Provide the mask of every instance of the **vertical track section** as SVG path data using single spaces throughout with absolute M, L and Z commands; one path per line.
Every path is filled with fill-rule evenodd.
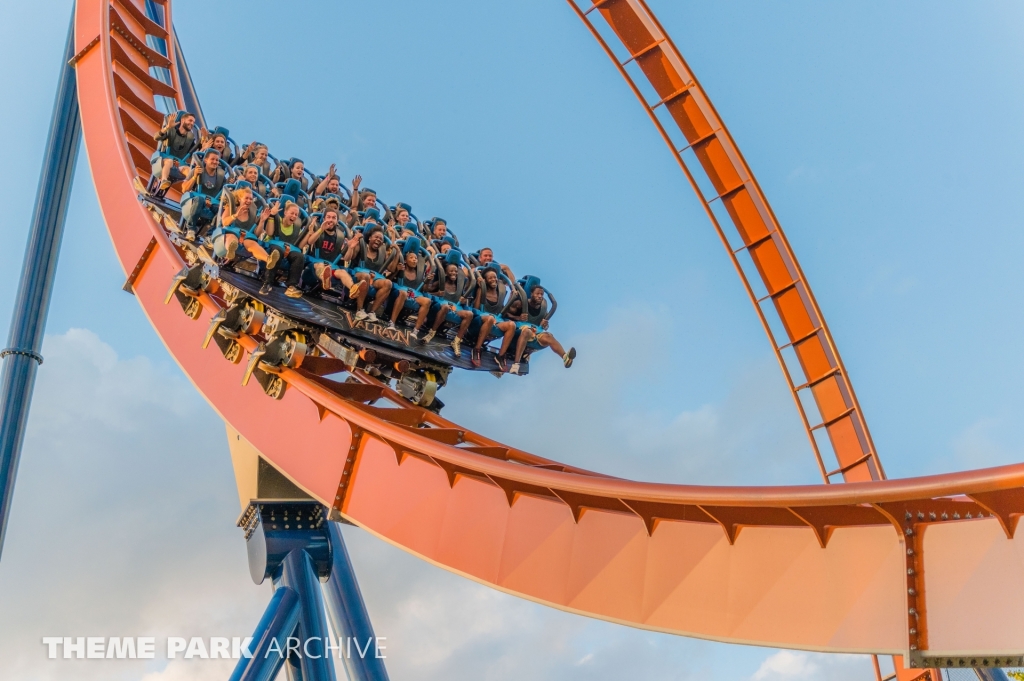
M 567 0 L 613 61 L 642 104 L 686 176 L 728 252 L 766 332 L 788 383 L 825 483 L 841 475 L 844 481 L 884 480 L 885 475 L 847 371 L 816 300 L 785 235 L 764 194 L 717 111 L 676 47 L 643 0 Z M 823 450 L 831 450 L 836 463 L 827 465 Z
M 177 68 L 176 42 L 170 29 L 171 24 L 170 7 L 166 0 L 110 0 L 108 9 L 113 88 L 117 98 L 118 112 L 130 157 L 140 178 L 145 182 L 151 174 L 151 158 L 157 147 L 154 137 L 163 123 L 164 115 L 184 107 Z
M 0 371 L 0 506 L 0 553 L 3 546 L 37 368 L 42 363 L 41 348 L 81 137 L 81 126 L 77 94 L 77 79 L 72 64 L 75 58 L 74 25 L 72 20 L 65 47 L 47 142 L 13 315 L 7 346 L 0 354 L 3 365 Z

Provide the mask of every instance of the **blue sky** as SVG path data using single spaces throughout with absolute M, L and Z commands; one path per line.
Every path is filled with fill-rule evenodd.
M 714 483 L 813 483 L 817 470 L 769 345 L 721 245 L 674 161 L 616 70 L 564 2 L 221 2 L 175 1 L 176 24 L 208 118 L 243 139 L 261 138 L 277 155 L 298 155 L 319 170 L 336 161 L 343 176 L 358 173 L 388 201 L 409 201 L 419 216 L 443 215 L 467 245 L 491 247 L 520 274 L 538 274 L 560 299 L 553 330 L 581 354 L 569 373 L 551 356 L 539 358 L 528 380 L 459 375 L 443 396 L 449 418 L 545 456 L 628 477 Z M 1016 3 L 679 3 L 649 2 L 704 85 L 771 201 L 833 330 L 889 475 L 896 477 L 1020 461 L 1024 435 L 1017 426 L 1024 403 L 1024 364 L 1019 359 L 1022 230 L 1024 10 Z M 160 631 L 224 614 L 218 625 L 251 629 L 268 595 L 248 583 L 228 456 L 217 419 L 180 374 L 128 294 L 103 225 L 82 153 L 49 322 L 47 346 L 0 577 L 0 612 L 34 613 L 15 636 L 0 639 L 5 659 L 16 659 L 17 678 L 67 678 L 67 670 L 45 663 L 38 637 L 144 626 Z M 356 532 L 347 533 L 378 628 L 389 632 L 392 678 L 617 678 L 624 656 L 649 679 L 867 678 L 863 663 L 661 637 L 556 613 L 459 580 Z M 70 8 L 68 2 L 0 3 L 0 123 L 7 182 L 0 185 L 9 266 L 0 281 L 0 321 L 9 317 Z M 201 672 L 173 667 L 148 669 L 155 681 Z M 93 518 L 132 516 L 113 533 Z M 80 560 L 69 576 L 65 565 L 69 546 Z

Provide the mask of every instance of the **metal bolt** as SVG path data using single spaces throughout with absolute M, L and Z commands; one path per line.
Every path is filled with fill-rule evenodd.
M 937 518 L 936 513 L 932 512 L 930 512 L 929 515 L 930 520 L 935 521 Z
M 908 588 L 908 594 L 912 596 L 916 596 L 917 593 L 915 589 L 913 588 Z
M 905 530 L 905 534 L 909 536 L 912 535 L 913 535 L 913 528 L 911 527 L 907 527 Z
M 916 635 L 917 633 L 917 632 L 916 628 L 910 628 L 909 631 L 910 635 Z
M 907 555 L 914 555 L 914 551 L 913 548 L 908 548 L 907 551 Z
M 958 512 L 954 512 L 953 517 L 955 519 L 960 519 L 960 516 Z
M 915 644 L 911 644 L 910 647 L 911 650 L 917 650 L 917 645 Z
M 905 514 L 905 518 L 906 520 L 910 520 L 912 518 L 912 514 L 908 511 L 906 511 Z
M 924 513 L 920 511 L 918 511 L 917 516 L 919 520 L 923 520 L 924 518 Z
M 910 608 L 909 607 L 908 612 L 910 615 L 916 615 L 917 613 L 916 609 L 914 608 Z
M 914 575 L 915 573 L 914 569 L 912 568 L 908 568 L 907 573 L 909 575 Z
M 972 515 L 969 511 L 965 516 L 966 519 L 971 519 L 972 517 Z
M 945 512 L 943 512 L 941 516 L 941 519 L 944 520 L 948 520 L 949 515 Z

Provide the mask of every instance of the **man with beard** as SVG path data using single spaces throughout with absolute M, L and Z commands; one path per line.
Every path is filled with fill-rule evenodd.
M 326 208 L 323 213 L 321 225 L 317 226 L 315 217 L 311 223 L 310 231 L 303 240 L 301 246 L 307 252 L 308 258 L 302 281 L 306 288 L 312 288 L 318 281 L 324 290 L 332 290 L 333 278 L 341 281 L 347 292 L 354 297 L 358 294 L 358 290 L 348 270 L 340 266 L 339 261 L 345 248 L 346 236 L 339 226 L 339 212 L 334 208 Z M 369 286 L 365 282 L 360 282 L 359 286 L 364 290 Z
M 150 186 L 151 193 L 160 198 L 164 196 L 171 185 L 188 177 L 182 168 L 190 154 L 196 150 L 199 145 L 197 133 L 194 128 L 195 124 L 195 116 L 187 111 L 179 111 L 175 114 L 168 114 L 161 129 L 154 137 L 158 144 L 158 149 L 152 168 L 153 179 Z

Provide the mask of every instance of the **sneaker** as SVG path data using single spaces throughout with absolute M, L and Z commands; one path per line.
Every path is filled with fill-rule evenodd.
M 570 368 L 577 354 L 575 348 L 571 347 L 567 353 L 562 357 L 565 368 Z
M 187 241 L 191 242 L 195 241 L 196 235 L 195 230 L 192 229 L 188 229 L 185 238 Z
M 396 327 L 395 323 L 392 319 L 387 319 L 386 322 L 387 328 L 391 329 L 395 329 Z
M 495 357 L 495 361 L 501 373 L 507 372 L 506 364 L 504 359 L 500 357 Z M 491 373 L 497 373 L 496 371 Z
M 329 266 L 325 266 L 322 270 L 320 276 L 320 281 L 321 285 L 324 290 L 330 290 L 332 286 L 332 281 L 333 277 L 331 268 Z
M 264 283 L 260 289 L 259 292 L 260 295 L 269 295 L 272 291 L 272 286 L 268 283 Z
M 410 338 L 413 340 L 419 340 L 419 329 L 418 329 L 413 328 L 410 332 Z
M 233 261 L 236 256 L 238 247 L 238 242 L 233 240 L 227 245 L 226 252 L 226 261 Z
M 276 250 L 272 250 L 268 257 L 266 268 L 270 270 L 274 269 L 280 258 L 280 251 Z
M 520 364 L 518 363 L 513 363 L 510 368 L 509 373 L 517 375 L 519 375 L 520 368 Z
M 163 198 L 171 186 L 172 183 L 168 180 L 163 180 L 159 185 L 157 189 L 152 195 L 156 198 Z
M 480 348 L 473 348 L 471 355 L 471 361 L 474 367 L 481 367 L 481 352 Z
M 358 297 L 360 287 L 358 283 L 352 285 L 349 289 L 348 293 L 350 298 L 355 299 Z
M 379 320 L 378 319 L 375 313 L 371 311 L 367 315 L 367 321 L 375 323 Z
M 302 298 L 302 293 L 299 289 L 294 286 L 288 286 L 285 291 L 284 295 L 290 298 Z
M 356 321 L 362 321 L 368 317 L 367 311 L 361 309 L 356 312 L 354 317 Z
M 462 338 L 456 337 L 451 341 L 451 346 L 456 357 L 461 357 L 461 348 Z
M 426 343 L 431 341 L 436 335 L 436 330 L 431 329 L 423 338 L 421 342 Z

